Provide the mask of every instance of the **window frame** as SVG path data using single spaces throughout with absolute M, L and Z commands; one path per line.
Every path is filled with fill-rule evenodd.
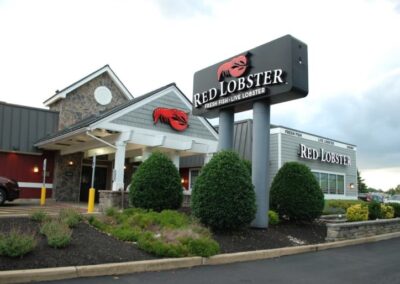
M 192 186 L 191 188 L 192 181 L 191 183 L 192 179 L 192 171 L 198 171 L 199 175 L 201 170 L 200 166 L 195 168 L 190 168 L 189 171 L 188 177 L 189 175 L 188 182 L 188 188 L 187 193 L 190 194 L 192 193 Z
M 318 183 L 319 181 L 319 186 L 321 187 L 321 173 L 326 174 L 328 174 L 328 188 L 326 194 L 324 191 L 324 195 L 330 195 L 343 196 L 347 196 L 346 178 L 346 174 L 344 173 L 334 172 L 321 170 L 315 169 L 311 169 L 311 171 L 314 175 L 315 177 L 315 173 L 318 173 L 319 174 L 319 178 Z M 335 175 L 336 177 L 336 188 L 335 193 L 330 193 L 330 181 L 329 179 L 330 175 Z M 338 185 L 338 176 L 343 176 L 343 193 L 337 193 L 339 192 Z M 322 188 L 321 189 L 321 191 L 323 191 Z

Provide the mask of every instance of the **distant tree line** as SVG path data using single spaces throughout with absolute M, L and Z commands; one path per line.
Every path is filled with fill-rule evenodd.
M 359 193 L 380 192 L 384 192 L 382 189 L 377 189 L 370 187 L 367 186 L 364 179 L 361 176 L 360 172 L 357 169 L 358 192 Z M 392 188 L 385 192 L 386 193 L 391 194 L 389 195 L 400 194 L 400 185 L 398 185 L 394 188 Z

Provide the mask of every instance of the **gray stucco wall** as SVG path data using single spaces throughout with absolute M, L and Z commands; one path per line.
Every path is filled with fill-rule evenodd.
M 31 153 L 41 152 L 33 146 L 36 141 L 43 137 L 52 133 L 57 130 L 58 118 L 58 113 L 48 110 L 28 107 L 3 103 L 0 103 L 0 151 L 11 151 Z
M 112 122 L 117 124 L 138 127 L 146 129 L 151 129 L 176 134 L 180 134 L 204 139 L 217 140 L 201 121 L 198 117 L 191 115 L 191 110 L 178 96 L 174 91 L 170 91 L 161 97 L 152 101 L 145 105 L 128 113 L 123 116 L 112 121 Z M 189 113 L 189 126 L 184 132 L 178 132 L 171 128 L 170 124 L 163 123 L 159 120 L 157 124 L 153 124 L 153 110 L 159 107 L 179 109 Z

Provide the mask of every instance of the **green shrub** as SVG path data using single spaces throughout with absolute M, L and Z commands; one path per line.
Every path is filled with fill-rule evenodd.
M 394 208 L 392 206 L 388 205 L 381 204 L 381 217 L 384 219 L 389 219 L 394 218 Z
M 90 216 L 88 219 L 89 224 L 96 228 L 97 229 L 104 232 L 109 232 L 111 230 L 110 226 L 101 221 L 97 218 L 93 216 Z
M 165 209 L 176 209 L 180 207 L 183 199 L 183 193 L 179 171 L 167 156 L 158 152 L 154 152 L 150 157 L 141 164 L 135 174 L 133 175 L 129 194 L 130 201 L 133 206 L 157 211 L 161 211 Z
M 120 240 L 125 241 L 131 241 L 129 242 L 137 241 L 139 236 L 141 232 L 140 229 L 133 227 L 124 226 L 120 226 L 120 227 L 115 228 L 110 231 L 111 235 Z
M 358 204 L 356 204 L 349 207 L 346 212 L 346 217 L 349 222 L 364 221 L 368 220 L 368 207 L 364 205 Z
M 38 210 L 34 210 L 30 215 L 30 219 L 36 222 L 37 222 L 41 223 L 49 220 L 50 218 L 50 216 L 42 209 L 36 209 Z
M 219 244 L 215 241 L 211 239 L 207 238 L 200 238 L 196 239 L 188 238 L 184 240 L 182 240 L 182 244 L 188 247 L 189 254 L 192 255 L 205 257 L 209 257 L 218 253 L 220 249 Z
M 75 209 L 71 208 L 64 208 L 60 210 L 59 217 L 61 221 L 65 223 L 71 228 L 73 228 L 77 226 L 83 219 L 82 215 Z
M 242 161 L 247 169 L 248 169 L 250 176 L 251 178 L 252 172 L 252 162 L 248 160 L 244 159 Z
M 280 169 L 274 178 L 271 187 L 271 207 L 274 211 L 278 212 L 280 216 L 284 216 L 289 219 L 294 220 L 313 220 L 321 215 L 324 205 L 324 196 L 314 176 L 308 167 L 302 164 L 295 162 L 288 162 Z
M 369 216 L 369 220 L 382 219 L 381 204 L 375 201 L 371 201 L 368 205 Z
M 236 153 L 231 151 L 222 151 L 213 156 L 210 162 L 205 165 L 196 180 L 192 194 L 191 203 L 192 213 L 205 225 L 217 230 L 234 230 L 247 225 L 254 219 L 256 210 L 255 195 L 249 171 Z
M 51 221 L 46 223 L 41 226 L 40 232 L 46 236 L 48 245 L 51 247 L 56 248 L 63 248 L 69 245 L 71 241 L 72 237 L 72 231 L 66 223 L 62 222 L 59 220 L 53 220 Z
M 0 255 L 10 257 L 21 257 L 32 251 L 36 247 L 37 243 L 35 234 L 31 233 L 25 233 L 18 230 L 13 229 L 8 233 L 4 234 L 0 234 Z
M 117 216 L 119 213 L 117 208 L 113 207 L 110 207 L 105 210 L 105 215 L 111 217 Z
M 270 225 L 276 225 L 280 222 L 278 213 L 272 210 L 269 210 L 268 213 L 268 220 Z
M 398 203 L 389 203 L 386 205 L 390 205 L 394 210 L 394 217 L 396 218 L 400 217 L 400 204 Z

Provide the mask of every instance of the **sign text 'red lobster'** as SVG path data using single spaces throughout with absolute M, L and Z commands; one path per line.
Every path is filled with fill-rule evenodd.
M 188 126 L 188 113 L 185 112 L 181 110 L 177 109 L 161 108 L 162 107 L 154 109 L 153 114 L 153 121 L 155 125 L 159 120 L 164 123 L 168 123 L 174 130 L 180 131 L 184 131 Z

